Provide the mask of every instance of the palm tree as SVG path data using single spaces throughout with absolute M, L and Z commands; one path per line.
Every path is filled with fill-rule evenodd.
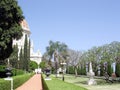
M 54 41 L 49 41 L 49 45 L 46 49 L 47 53 L 49 56 L 49 65 L 52 66 L 51 64 L 51 60 L 54 56 L 55 70 L 56 76 L 57 78 L 57 72 L 59 59 L 57 58 L 61 55 L 60 54 L 62 55 L 62 53 L 67 51 L 67 45 L 63 43 L 58 42 L 60 41 L 52 42 Z

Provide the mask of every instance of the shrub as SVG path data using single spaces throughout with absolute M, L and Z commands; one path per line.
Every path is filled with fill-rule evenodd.
M 100 76 L 103 76 L 104 74 L 104 66 L 102 62 L 100 64 Z
M 2 65 L 0 65 L 0 71 L 5 71 L 6 66 Z
M 5 70 L 6 66 L 2 65 L 0 65 L 0 78 L 5 78 L 6 76 L 6 71 Z
M 111 65 L 110 61 L 109 63 L 108 61 L 108 65 L 107 69 L 108 67 L 107 72 L 110 77 L 111 76 L 113 71 Z
M 14 69 L 16 68 L 12 69 L 12 75 L 14 76 L 19 75 L 23 75 L 24 73 L 24 71 L 19 69 Z
M 115 72 L 117 77 L 120 77 L 120 63 L 116 63 L 116 72 Z
M 70 74 L 75 74 L 75 71 L 73 66 L 69 66 L 67 69 L 67 73 Z

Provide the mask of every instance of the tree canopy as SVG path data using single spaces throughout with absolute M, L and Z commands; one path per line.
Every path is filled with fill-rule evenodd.
M 2 61 L 7 58 L 9 57 L 12 52 L 12 43 L 13 39 L 20 39 L 22 35 L 22 29 L 20 23 L 23 20 L 24 16 L 23 18 L 23 13 L 21 9 L 16 0 L 0 0 L 0 61 Z

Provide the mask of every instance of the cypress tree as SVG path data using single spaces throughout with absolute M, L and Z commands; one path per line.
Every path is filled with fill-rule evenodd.
M 9 58 L 10 60 L 10 64 L 11 64 L 13 68 L 18 68 L 18 45 L 14 45 L 12 54 L 11 55 Z
M 116 59 L 116 72 L 115 72 L 117 77 L 120 77 L 120 56 L 119 58 L 120 54 L 120 53 L 117 54 L 119 55 Z
M 111 65 L 110 61 L 109 63 L 108 61 L 107 72 L 109 76 L 111 76 L 113 71 Z
M 28 55 L 28 59 L 27 57 L 28 61 L 28 69 L 29 71 L 29 67 L 30 65 L 29 66 L 30 62 L 30 48 L 31 44 L 29 43 L 31 43 L 29 38 L 28 49 L 27 53 Z
M 24 69 L 23 65 L 25 64 L 23 64 L 24 56 L 23 51 L 21 47 L 19 58 L 19 69 Z
M 100 64 L 100 76 L 103 76 L 104 74 L 104 66 L 102 61 Z
M 116 72 L 115 72 L 117 77 L 120 77 L 120 63 L 117 62 L 116 65 Z
M 23 60 L 24 68 L 23 69 L 27 71 L 28 71 L 28 66 L 29 68 L 28 63 L 28 39 L 26 34 L 25 36 L 24 49 L 24 62 Z

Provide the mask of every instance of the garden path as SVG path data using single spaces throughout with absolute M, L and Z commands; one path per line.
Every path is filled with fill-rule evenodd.
M 15 90 L 43 90 L 42 83 L 41 74 L 36 74 L 32 77 L 22 85 Z

